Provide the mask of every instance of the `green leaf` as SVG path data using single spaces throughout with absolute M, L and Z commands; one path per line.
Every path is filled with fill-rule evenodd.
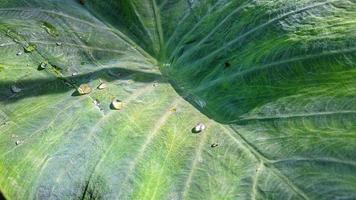
M 356 199 L 356 2 L 352 0 L 158 0 L 75 1 L 71 0 L 52 1 L 30 0 L 16 1 L 0 0 L 0 191 L 6 199 L 279 199 Z M 203 123 L 207 128 L 199 133 L 191 133 L 197 123 Z M 103 82 L 107 86 L 98 88 Z

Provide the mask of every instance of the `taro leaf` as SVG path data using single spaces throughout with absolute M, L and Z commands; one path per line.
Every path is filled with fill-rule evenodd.
M 122 0 L 109 1 L 31 0 L 19 1 L 0 0 L 0 190 L 6 199 L 282 199 L 356 199 L 356 3 L 352 0 Z M 93 91 L 85 95 L 76 95 L 75 91 L 82 84 L 88 84 Z M 190 130 L 200 121 L 206 125 L 206 130 L 196 135 Z M 112 110 L 109 104 L 115 99 L 123 101 L 123 110 Z M 34 50 L 26 54 L 15 55 L 31 44 L 37 45 Z M 108 86 L 101 90 L 95 88 L 103 81 Z M 45 69 L 37 70 L 41 62 L 48 62 Z M 15 94 L 10 88 L 22 89 Z

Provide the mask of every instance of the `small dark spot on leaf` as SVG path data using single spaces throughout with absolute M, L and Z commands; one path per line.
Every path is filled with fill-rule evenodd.
M 232 65 L 228 62 L 225 62 L 224 65 L 224 69 L 226 69 L 230 67 Z

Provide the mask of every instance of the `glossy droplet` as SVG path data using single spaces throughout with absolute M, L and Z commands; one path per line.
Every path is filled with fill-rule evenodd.
M 36 50 L 37 49 L 37 45 L 33 43 L 29 43 L 24 49 L 24 50 L 26 53 L 30 53 Z
M 153 87 L 157 87 L 158 86 L 158 82 L 156 81 L 153 82 Z
M 77 72 L 73 72 L 72 75 L 73 76 L 77 76 L 79 74 Z
M 77 90 L 80 95 L 83 95 L 88 94 L 92 91 L 91 87 L 87 84 L 84 84 L 80 85 L 80 86 Z
M 100 105 L 100 101 L 97 99 L 95 99 L 94 102 L 95 105 L 98 106 Z
M 193 133 L 199 133 L 205 130 L 206 128 L 206 126 L 202 123 L 198 123 L 192 130 Z
M 102 83 L 101 82 L 97 88 L 100 90 L 104 90 L 103 89 L 107 88 L 107 84 L 103 82 Z
M 113 109 L 117 110 L 121 110 L 124 106 L 123 102 L 117 99 L 116 99 L 112 101 L 111 106 Z
M 57 47 L 58 46 L 61 46 L 63 44 L 60 42 L 56 42 Z
M 0 43 L 0 47 L 4 47 L 6 45 L 2 43 L 1 45 Z
M 21 56 L 22 54 L 22 52 L 17 52 L 16 54 L 17 56 Z
M 11 87 L 11 91 L 14 93 L 18 93 L 22 91 L 22 89 L 14 85 L 12 86 Z
M 43 70 L 47 68 L 48 66 L 48 62 L 41 62 L 39 66 L 38 65 L 38 70 Z
M 21 140 L 20 142 L 19 140 L 14 143 L 17 145 L 21 144 Z
M 217 143 L 213 143 L 212 145 L 211 143 L 211 148 L 214 148 L 219 146 L 219 144 Z

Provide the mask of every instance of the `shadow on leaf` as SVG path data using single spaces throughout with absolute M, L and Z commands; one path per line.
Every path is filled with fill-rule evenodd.
M 135 82 L 153 83 L 154 82 L 164 82 L 160 74 L 139 71 L 120 68 L 107 68 L 92 72 L 65 77 L 56 77 L 44 79 L 28 79 L 16 81 L 0 81 L 0 102 L 4 102 L 9 104 L 25 98 L 45 95 L 58 93 L 62 93 L 70 91 L 70 90 L 75 91 L 76 87 L 82 84 L 86 83 L 90 83 L 96 80 L 101 80 L 109 83 L 118 80 L 131 80 Z M 17 88 L 21 89 L 21 91 L 15 92 L 10 88 L 14 86 Z

